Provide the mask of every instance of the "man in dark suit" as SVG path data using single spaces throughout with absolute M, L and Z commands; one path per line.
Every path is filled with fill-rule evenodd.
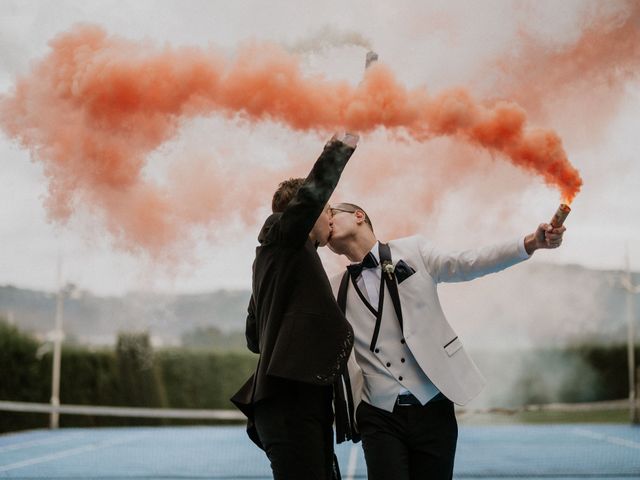
M 306 179 L 292 179 L 281 183 L 273 198 L 271 214 L 260 231 L 253 269 L 252 291 L 246 324 L 246 337 L 249 350 L 260 355 L 256 371 L 231 400 L 248 416 L 248 435 L 268 455 L 275 479 L 329 480 L 339 475 L 333 452 L 332 411 L 332 385 L 343 371 L 353 346 L 353 331 L 334 299 L 330 284 L 316 249 L 327 244 L 331 233 L 331 214 L 327 203 L 347 162 L 353 153 L 358 139 L 355 135 L 345 134 L 328 142 Z

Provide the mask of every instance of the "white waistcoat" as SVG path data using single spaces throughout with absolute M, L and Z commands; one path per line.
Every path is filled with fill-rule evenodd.
M 382 313 L 379 335 L 374 350 L 370 351 L 370 345 L 376 320 L 375 316 L 369 309 L 353 308 L 347 310 L 347 316 L 354 330 L 355 340 L 354 350 L 356 360 L 363 373 L 363 384 L 362 399 L 368 403 L 384 410 L 392 411 L 398 394 L 403 389 L 407 389 L 424 404 L 439 392 L 421 369 L 404 338 L 388 290 L 385 284 L 383 315 Z M 356 305 L 361 301 L 354 286 L 350 284 L 347 295 L 347 305 Z

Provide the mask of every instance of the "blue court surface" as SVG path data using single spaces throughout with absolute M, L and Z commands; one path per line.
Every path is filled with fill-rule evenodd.
M 101 479 L 271 479 L 269 466 L 264 454 L 247 439 L 243 427 L 227 427 L 180 427 L 37 430 L 0 436 L 0 478 L 23 479 Z M 628 425 L 573 424 L 555 425 L 460 426 L 460 430 L 454 478 L 510 479 L 520 478 L 569 479 L 640 479 L 640 428 Z M 343 479 L 366 478 L 366 470 L 361 445 L 343 444 L 337 447 Z

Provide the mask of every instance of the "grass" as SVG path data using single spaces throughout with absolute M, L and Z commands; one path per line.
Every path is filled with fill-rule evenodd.
M 612 409 L 610 410 L 584 411 L 532 411 L 511 413 L 507 412 L 477 413 L 470 412 L 468 413 L 461 412 L 457 414 L 458 422 L 462 425 L 496 425 L 519 424 L 552 424 L 575 423 L 614 423 L 618 424 L 631 423 L 629 410 L 623 409 Z

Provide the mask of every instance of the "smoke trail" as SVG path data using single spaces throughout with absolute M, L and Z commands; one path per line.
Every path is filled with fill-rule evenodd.
M 329 49 L 348 46 L 357 47 L 361 47 L 367 50 L 371 50 L 372 46 L 371 41 L 366 38 L 361 34 L 357 32 L 345 30 L 341 30 L 331 26 L 326 25 L 314 34 L 306 38 L 300 40 L 287 47 L 289 51 L 300 54 L 307 53 L 315 53 L 322 52 Z
M 303 75 L 297 59 L 274 45 L 249 44 L 241 48 L 232 60 L 214 51 L 191 48 L 156 47 L 110 36 L 97 26 L 78 26 L 50 41 L 51 53 L 33 67 L 31 74 L 18 80 L 13 93 L 0 99 L 0 123 L 6 132 L 31 150 L 32 157 L 42 161 L 50 182 L 48 208 L 53 219 L 67 220 L 79 204 L 86 204 L 104 218 L 109 228 L 125 247 L 139 247 L 158 255 L 183 236 L 185 228 L 223 218 L 230 205 L 240 202 L 250 211 L 264 200 L 261 194 L 266 175 L 259 171 L 235 180 L 219 173 L 226 159 L 177 176 L 173 184 L 164 187 L 147 179 L 143 173 L 149 154 L 176 135 L 182 122 L 194 117 L 221 114 L 251 122 L 272 121 L 298 131 L 313 131 L 325 134 L 343 128 L 366 134 L 379 128 L 400 129 L 419 142 L 438 136 L 454 136 L 496 153 L 520 167 L 541 176 L 548 183 L 556 186 L 569 201 L 580 191 L 581 178 L 568 160 L 558 136 L 552 131 L 529 126 L 524 111 L 514 103 L 479 104 L 463 89 L 448 90 L 432 98 L 424 88 L 409 90 L 400 85 L 388 68 L 378 63 L 369 69 L 359 86 Z
M 593 10 L 584 13 L 581 23 L 581 31 L 576 40 L 560 47 L 552 48 L 543 44 L 525 31 L 520 32 L 519 46 L 514 53 L 499 61 L 499 66 L 505 76 L 498 87 L 506 97 L 516 101 L 537 118 L 546 118 L 571 105 L 571 111 L 582 111 L 584 116 L 579 123 L 606 125 L 624 92 L 623 83 L 640 77 L 640 3 L 634 0 L 598 4 Z

